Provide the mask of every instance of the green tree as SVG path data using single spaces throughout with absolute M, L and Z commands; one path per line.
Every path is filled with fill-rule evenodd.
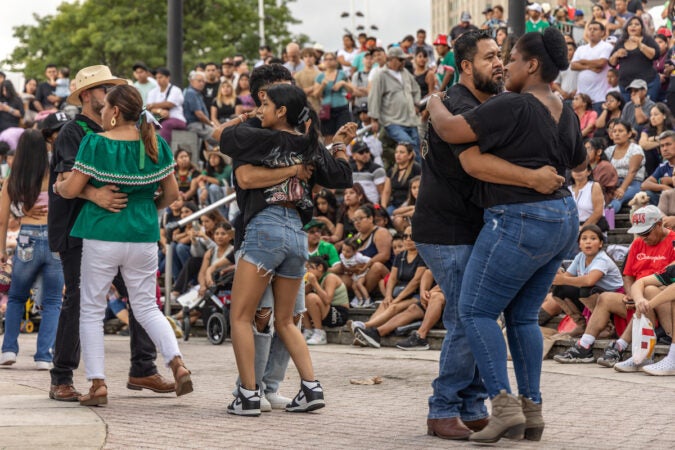
M 144 61 L 151 67 L 166 65 L 167 17 L 167 1 L 163 0 L 139 2 L 135 0 L 84 0 L 60 4 L 55 15 L 40 16 L 34 15 L 37 24 L 16 26 L 13 34 L 20 42 L 5 63 L 15 70 L 23 71 L 27 77 L 42 77 L 45 64 L 50 63 L 70 67 L 74 72 L 88 65 L 105 64 L 118 76 L 131 77 L 131 67 L 136 60 Z M 184 0 L 183 10 L 184 56 L 184 75 L 198 62 L 219 61 L 225 56 L 240 53 L 251 59 L 256 58 L 259 41 L 257 0 Z M 294 39 L 303 43 L 308 41 L 307 35 L 291 36 L 287 26 L 300 22 L 291 15 L 288 5 L 292 0 L 265 0 L 265 30 L 267 44 L 274 48 L 279 48 Z

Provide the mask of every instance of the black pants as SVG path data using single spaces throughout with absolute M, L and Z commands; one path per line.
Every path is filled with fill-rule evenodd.
M 80 284 L 82 247 L 77 247 L 60 252 L 66 290 L 61 310 L 54 347 L 53 364 L 51 371 L 51 384 L 56 385 L 73 384 L 73 371 L 78 368 L 80 359 L 79 323 L 80 311 Z M 130 308 L 129 315 L 130 343 L 131 351 L 131 367 L 128 376 L 135 377 L 145 377 L 158 373 L 155 365 L 156 353 L 155 346 L 143 328 L 135 319 Z M 127 292 L 119 272 L 115 280 L 115 286 L 121 294 L 126 296 Z

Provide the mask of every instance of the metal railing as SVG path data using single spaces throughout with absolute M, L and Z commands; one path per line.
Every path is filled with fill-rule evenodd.
M 227 205 L 236 200 L 236 194 L 233 193 L 213 203 L 178 221 L 169 223 L 165 227 L 166 231 L 170 232 L 176 228 L 181 227 L 197 219 L 203 215 L 223 205 Z M 170 315 L 171 311 L 171 295 L 173 284 L 172 276 L 173 254 L 173 249 L 170 245 L 166 250 L 165 261 L 165 298 L 164 307 L 165 315 Z

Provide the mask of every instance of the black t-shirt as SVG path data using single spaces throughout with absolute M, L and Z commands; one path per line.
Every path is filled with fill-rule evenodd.
M 471 201 L 476 181 L 463 170 L 454 150 L 459 153 L 475 144 L 461 145 L 457 146 L 448 144 L 439 137 L 430 122 L 422 153 L 422 173 L 418 196 L 412 221 L 413 239 L 417 242 L 440 245 L 473 245 L 483 225 L 483 210 Z M 448 89 L 446 98 L 443 103 L 452 114 L 461 114 L 481 104 L 467 88 L 459 83 Z
M 631 50 L 627 50 L 627 56 L 619 60 L 619 85 L 625 88 L 635 79 L 641 79 L 648 83 L 652 82 L 659 74 L 653 66 L 653 61 L 659 58 L 660 50 L 655 40 L 649 36 L 644 36 L 643 43 L 655 50 L 655 56 L 651 59 L 647 58 L 638 48 Z M 611 54 L 624 47 L 624 42 L 620 41 L 615 44 Z
M 4 97 L 0 97 L 0 102 L 6 103 L 15 110 L 21 112 L 20 117 L 17 117 L 7 111 L 0 112 L 0 132 L 8 128 L 13 127 L 19 127 L 20 118 L 22 118 L 24 114 L 24 108 L 22 100 L 18 96 L 10 99 Z
M 217 117 L 220 123 L 223 123 L 229 120 L 231 116 L 235 115 L 235 104 L 223 104 L 219 107 L 215 99 L 210 105 L 216 107 L 217 111 Z
M 74 120 L 70 121 L 63 126 L 54 144 L 50 166 L 48 221 L 48 230 L 50 249 L 55 253 L 82 246 L 82 239 L 70 237 L 70 232 L 85 201 L 78 198 L 69 200 L 54 194 L 51 188 L 55 182 L 58 174 L 72 171 L 81 141 L 88 132 L 98 133 L 104 131 L 99 125 L 87 117 L 81 114 L 77 114 Z
M 404 251 L 395 256 L 392 268 L 397 268 L 397 286 L 401 285 L 405 285 L 413 279 L 418 268 L 422 267 L 426 267 L 426 264 L 418 253 L 415 257 L 412 262 L 408 262 L 407 257 L 407 251 Z
M 51 109 L 57 107 L 53 103 L 49 101 L 47 97 L 54 94 L 56 87 L 51 85 L 47 82 L 42 82 L 37 86 L 36 95 L 35 93 L 36 98 L 42 105 L 44 109 Z
M 412 178 L 421 174 L 421 169 L 418 163 L 413 161 L 410 173 L 408 177 L 399 181 L 397 165 L 391 167 L 389 175 L 391 188 L 391 192 L 390 205 L 391 205 L 397 208 L 401 206 L 405 202 L 406 202 L 409 190 L 409 183 Z
M 281 131 L 257 128 L 247 124 L 225 128 L 221 134 L 220 147 L 221 151 L 233 159 L 233 173 L 240 166 L 250 164 L 272 168 L 286 167 L 300 163 L 314 164 L 315 170 L 308 183 L 300 182 L 295 176 L 279 184 L 265 188 L 255 189 L 240 189 L 234 178 L 242 226 L 236 227 L 235 248 L 239 249 L 245 228 L 250 220 L 259 212 L 271 204 L 290 201 L 294 202 L 304 225 L 311 220 L 313 208 L 311 197 L 312 187 L 316 184 L 329 188 L 347 188 L 353 185 L 350 167 L 346 161 L 333 158 L 322 145 L 317 153 L 312 152 L 307 137 L 303 135 L 297 135 Z
M 221 82 L 217 81 L 212 83 L 206 82 L 204 88 L 202 92 L 204 100 L 205 105 L 211 105 L 214 101 L 218 93 L 219 86 Z
M 565 176 L 566 170 L 575 167 L 584 162 L 587 156 L 583 145 L 578 118 L 569 105 L 563 105 L 563 110 L 557 125 L 547 108 L 532 94 L 503 93 L 488 100 L 480 106 L 462 115 L 479 138 L 480 151 L 484 153 L 488 152 L 519 166 L 535 169 L 548 165 L 553 166 L 559 175 Z M 549 195 L 541 194 L 529 188 L 496 184 L 478 181 L 477 200 L 479 205 L 485 208 L 501 204 L 526 203 L 563 198 L 571 195 L 566 186 Z

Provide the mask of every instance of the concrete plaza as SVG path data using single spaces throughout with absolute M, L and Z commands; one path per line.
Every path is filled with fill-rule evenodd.
M 235 417 L 225 413 L 237 370 L 230 342 L 217 346 L 212 345 L 204 338 L 193 338 L 181 346 L 187 364 L 193 373 L 195 393 L 182 397 L 126 390 L 129 351 L 127 338 L 106 335 L 106 346 L 109 404 L 103 407 L 86 408 L 74 403 L 62 403 L 48 399 L 49 373 L 35 371 L 32 356 L 36 340 L 34 335 L 20 335 L 22 352 L 13 368 L 0 369 L 0 449 L 31 448 L 251 448 L 394 449 L 427 448 L 476 448 L 468 442 L 445 441 L 426 435 L 427 399 L 431 391 L 430 384 L 437 371 L 439 351 L 405 352 L 393 348 L 365 349 L 341 345 L 327 345 L 311 349 L 316 372 L 326 392 L 327 407 L 315 413 L 298 415 L 276 410 L 256 418 Z M 641 373 L 623 374 L 594 365 L 562 365 L 549 360 L 544 362 L 542 380 L 546 429 L 541 443 L 501 440 L 497 446 L 504 448 L 544 449 L 669 449 L 675 447 L 675 377 L 652 377 Z M 291 365 L 281 391 L 290 398 L 298 388 L 297 373 Z M 350 380 L 376 376 L 384 378 L 380 385 L 353 385 Z M 88 386 L 81 368 L 76 374 L 76 386 L 84 391 Z M 161 368 L 163 374 L 169 376 L 169 369 Z

